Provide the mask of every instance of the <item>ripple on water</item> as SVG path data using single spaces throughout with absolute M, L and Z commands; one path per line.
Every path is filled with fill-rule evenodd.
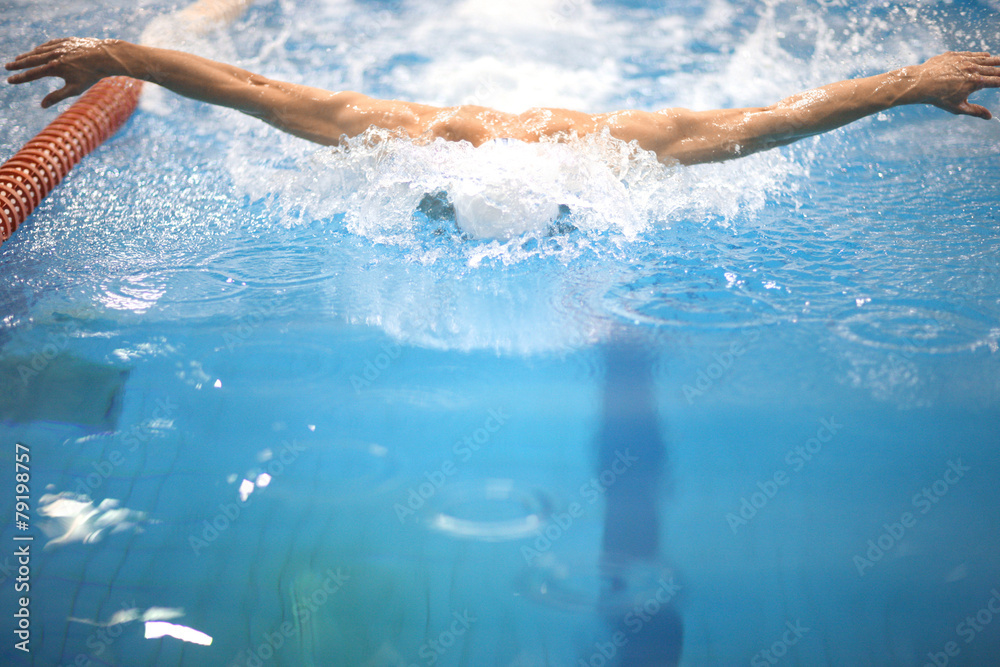
M 326 267 L 323 256 L 324 249 L 302 243 L 266 244 L 244 244 L 206 255 L 193 262 L 188 257 L 184 259 L 167 257 L 140 270 L 116 271 L 100 284 L 98 298 L 108 309 L 143 313 L 154 307 L 184 306 L 188 307 L 221 302 L 239 297 L 250 291 L 266 292 L 319 283 L 332 277 L 335 273 Z
M 293 243 L 279 245 L 248 245 L 226 249 L 207 258 L 204 264 L 225 275 L 227 280 L 252 288 L 262 289 L 291 287 L 323 282 L 335 275 L 325 264 L 321 249 Z
M 548 494 L 540 489 L 523 485 L 519 482 L 507 479 L 483 479 L 445 486 L 432 500 L 433 512 L 428 522 L 429 527 L 453 537 L 489 541 L 499 541 L 520 539 L 534 534 L 546 525 L 553 506 L 553 501 Z
M 644 276 L 610 290 L 605 297 L 607 311 L 630 321 L 654 326 L 712 328 L 728 329 L 774 321 L 778 317 L 773 307 L 762 298 L 762 294 L 749 292 L 736 276 L 727 273 L 723 279 L 705 273 L 690 275 L 682 271 L 676 271 L 671 274 L 663 272 Z
M 829 325 L 835 332 L 847 340 L 867 346 L 907 353 L 944 354 L 974 350 L 984 345 L 995 346 L 1000 338 L 1000 322 L 973 309 L 942 301 L 903 300 L 889 303 L 868 303 L 859 308 L 845 311 L 835 316 Z
M 136 271 L 113 276 L 100 285 L 99 299 L 106 307 L 116 310 L 126 310 L 141 313 L 154 306 L 213 303 L 234 298 L 246 290 L 246 286 L 229 279 L 224 273 L 198 265 L 179 265 L 169 267 L 163 266 L 141 271 Z

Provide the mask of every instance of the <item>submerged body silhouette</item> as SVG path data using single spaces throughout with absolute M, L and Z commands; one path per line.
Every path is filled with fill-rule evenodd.
M 658 509 L 662 506 L 663 490 L 670 479 L 669 452 L 656 405 L 651 367 L 653 360 L 648 347 L 628 332 L 615 337 L 603 347 L 605 370 L 602 425 L 597 437 L 598 471 L 626 469 L 604 492 L 605 512 L 600 565 L 603 573 L 604 598 L 600 604 L 607 624 L 628 641 L 618 649 L 617 664 L 623 667 L 676 667 L 679 663 L 683 645 L 683 621 L 675 606 L 674 590 L 662 591 L 659 582 L 655 591 L 631 590 L 629 574 L 636 570 L 663 568 L 664 564 L 659 542 L 663 529 Z M 657 601 L 654 612 L 642 616 L 642 625 L 637 629 L 635 620 L 627 622 L 635 606 L 633 597 L 640 592 Z

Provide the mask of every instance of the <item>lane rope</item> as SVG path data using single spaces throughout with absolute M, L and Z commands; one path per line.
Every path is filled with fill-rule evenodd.
M 75 102 L 0 167 L 0 244 L 4 243 L 80 160 L 113 135 L 131 116 L 138 104 L 143 82 L 129 77 L 112 77 L 103 79 L 89 89 Z M 229 23 L 240 15 L 253 0 L 199 0 L 191 5 L 164 18 L 190 33 L 203 34 L 220 24 Z

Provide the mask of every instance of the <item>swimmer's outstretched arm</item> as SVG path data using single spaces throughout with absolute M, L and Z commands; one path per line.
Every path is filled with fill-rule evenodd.
M 259 118 L 284 131 L 321 144 L 336 145 L 344 136 L 353 137 L 373 126 L 417 136 L 469 141 L 476 145 L 500 136 L 529 141 L 564 133 L 590 134 L 607 128 L 615 138 L 636 142 L 664 162 L 679 161 L 686 164 L 732 159 L 822 133 L 892 107 L 909 104 L 932 104 L 953 113 L 992 118 L 988 109 L 968 102 L 968 96 L 979 89 L 1000 87 L 1000 58 L 984 52 L 945 53 L 918 65 L 866 78 L 843 81 L 794 95 L 768 107 L 703 111 L 669 108 L 656 112 L 633 111 L 593 114 L 557 109 L 536 109 L 517 115 L 471 106 L 443 108 L 395 100 L 378 100 L 356 92 L 335 92 L 269 79 L 238 68 L 182 52 L 140 46 L 117 40 L 67 38 L 48 42 L 6 64 L 8 70 L 25 70 L 8 78 L 9 83 L 23 83 L 50 76 L 63 78 L 67 85 L 43 98 L 43 108 L 80 93 L 104 76 L 123 75 L 157 83 L 179 94 L 205 102 L 229 107 Z
M 791 143 L 802 138 L 826 132 L 872 114 L 898 106 L 912 104 L 931 104 L 955 114 L 974 116 L 989 120 L 992 114 L 985 107 L 968 102 L 968 95 L 984 88 L 1000 88 L 1000 58 L 985 52 L 949 52 L 930 59 L 921 65 L 908 67 L 871 77 L 842 81 L 794 95 L 768 107 L 693 112 L 685 109 L 667 109 L 657 112 L 622 112 L 604 115 L 604 123 L 611 126 L 613 134 L 625 140 L 637 139 L 640 145 L 655 152 L 661 160 L 673 158 L 687 164 L 725 160 Z
M 49 41 L 7 63 L 6 70 L 23 70 L 7 78 L 9 83 L 20 84 L 46 77 L 59 77 L 65 81 L 65 86 L 48 94 L 41 102 L 45 108 L 83 92 L 103 77 L 126 76 L 155 83 L 186 97 L 234 109 L 258 118 L 291 134 L 325 145 L 336 145 L 342 137 L 361 134 L 372 125 L 411 132 L 413 137 L 438 108 L 425 105 L 376 99 L 354 92 L 333 92 L 313 87 L 273 80 L 236 67 L 184 52 L 137 45 L 123 41 L 82 38 L 64 38 Z

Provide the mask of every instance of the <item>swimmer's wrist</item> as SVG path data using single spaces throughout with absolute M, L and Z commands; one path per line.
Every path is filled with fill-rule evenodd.
M 106 57 L 102 69 L 105 76 L 129 76 L 137 79 L 148 80 L 142 64 L 142 59 L 140 53 L 143 47 L 118 39 L 104 40 L 104 52 Z
M 920 92 L 923 79 L 921 65 L 913 65 L 888 72 L 886 76 L 891 77 L 892 84 L 895 89 L 894 94 L 895 99 L 890 106 L 897 106 L 926 103 L 928 97 Z
M 166 75 L 159 49 L 116 39 L 105 40 L 104 49 L 106 55 L 104 76 L 126 76 L 153 83 L 162 84 Z

